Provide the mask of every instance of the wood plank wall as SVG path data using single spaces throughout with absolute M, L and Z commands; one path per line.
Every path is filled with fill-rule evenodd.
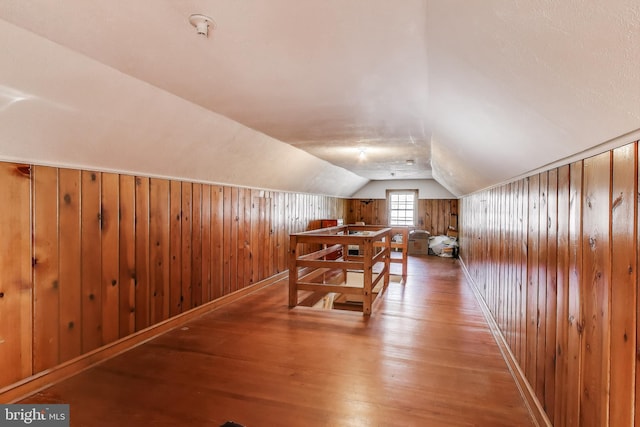
M 458 199 L 420 199 L 418 202 L 418 228 L 428 231 L 433 235 L 441 235 L 445 234 L 450 224 L 451 214 L 458 215 Z M 388 224 L 388 216 L 387 203 L 386 199 L 349 199 L 347 202 L 345 223 L 350 224 L 361 221 L 367 224 Z
M 635 143 L 505 185 L 468 196 L 461 200 L 461 257 L 475 285 L 479 289 L 533 390 L 555 426 L 625 426 L 640 425 L 640 402 L 636 390 L 640 375 L 636 367 L 640 329 L 638 325 L 638 208 L 638 149 Z
M 0 388 L 6 386 L 185 311 L 243 288 L 285 270 L 290 233 L 305 231 L 312 219 L 344 217 L 345 200 L 339 198 L 186 182 L 172 180 L 0 162 L 0 254 Z

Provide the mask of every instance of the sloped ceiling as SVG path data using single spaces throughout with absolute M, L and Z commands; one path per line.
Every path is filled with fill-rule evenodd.
M 0 158 L 27 159 L 268 188 L 349 196 L 370 180 L 434 178 L 454 194 L 463 195 L 525 173 L 640 128 L 640 4 L 635 0 L 592 1 L 512 0 L 401 0 L 330 0 L 319 2 L 292 0 L 148 0 L 144 1 L 4 0 L 0 3 L 0 47 L 5 53 L 0 70 Z M 187 20 L 192 12 L 212 16 L 216 25 L 208 38 L 197 36 Z

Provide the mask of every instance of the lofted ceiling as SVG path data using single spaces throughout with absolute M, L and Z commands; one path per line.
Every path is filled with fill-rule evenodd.
M 80 0 L 3 0 L 0 4 L 0 47 L 5 52 L 0 79 L 0 157 L 130 171 L 252 186 L 350 196 L 369 180 L 434 179 L 456 195 L 463 195 L 522 174 L 640 129 L 640 3 L 636 0 L 587 1 L 520 0 L 329 0 L 318 2 L 294 0 L 114 0 L 109 2 Z M 208 37 L 199 36 L 187 20 L 193 12 L 208 15 L 216 22 Z

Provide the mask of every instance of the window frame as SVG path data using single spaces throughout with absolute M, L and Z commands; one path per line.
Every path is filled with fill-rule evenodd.
M 392 190 L 386 190 L 387 202 L 387 207 L 388 222 L 387 220 L 389 226 L 416 226 L 417 222 L 418 210 L 418 196 L 419 194 L 417 189 L 396 189 Z M 413 195 L 413 205 L 412 210 L 413 216 L 411 224 L 393 224 L 393 211 L 408 211 L 408 209 L 393 209 L 392 197 L 396 195 Z

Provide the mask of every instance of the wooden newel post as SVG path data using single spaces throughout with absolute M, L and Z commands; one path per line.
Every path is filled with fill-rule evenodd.
M 370 315 L 372 306 L 372 273 L 373 241 L 370 239 L 364 239 L 363 276 L 364 283 L 363 296 L 363 315 Z
M 384 250 L 386 253 L 384 257 L 384 289 L 386 289 L 389 283 L 389 279 L 391 260 L 391 240 L 393 236 L 393 233 L 389 232 L 385 238 L 385 245 Z
M 297 290 L 298 274 L 298 269 L 296 265 L 297 249 L 297 239 L 295 235 L 290 236 L 289 265 L 289 307 L 295 307 L 298 302 Z

